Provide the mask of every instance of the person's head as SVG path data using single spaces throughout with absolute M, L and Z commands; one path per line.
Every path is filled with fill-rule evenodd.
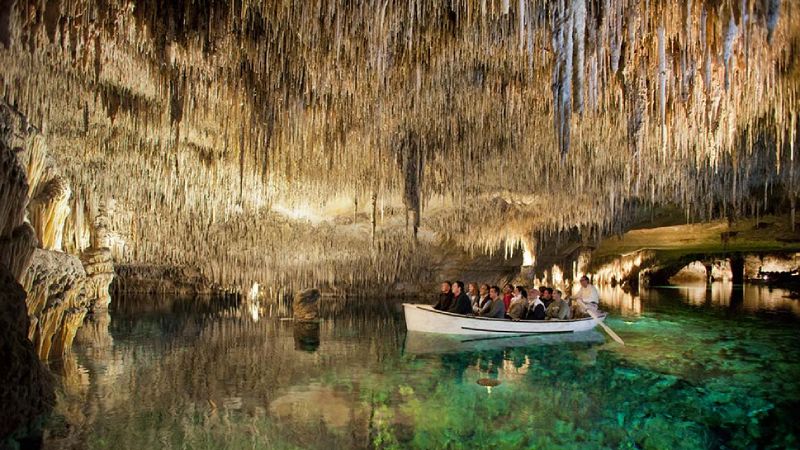
M 590 283 L 588 276 L 584 275 L 580 278 L 580 283 L 582 287 L 587 287 Z
M 483 296 L 488 295 L 489 291 L 490 288 L 489 288 L 488 284 L 481 284 L 480 287 L 480 296 L 481 294 Z
M 540 296 L 540 292 L 539 290 L 534 288 L 529 293 L 528 298 L 533 299 L 535 299 L 539 297 Z
M 449 293 L 451 290 L 451 286 L 452 286 L 450 281 L 443 281 L 441 284 L 441 292 L 444 293 Z
M 512 292 L 514 296 L 520 296 L 521 294 L 521 286 L 515 286 Z
M 494 299 L 498 297 L 500 293 L 500 289 L 499 287 L 495 285 L 496 286 L 491 286 L 491 287 L 489 291 L 490 298 Z
M 560 290 L 556 289 L 557 290 L 553 291 L 553 299 L 557 301 L 562 299 L 562 293 Z
M 461 281 L 456 281 L 452 287 L 454 295 L 458 295 L 462 293 L 464 289 L 464 283 Z
M 523 298 L 528 298 L 528 294 L 526 289 L 524 287 L 520 286 L 518 286 L 517 289 L 519 295 Z
M 508 283 L 509 284 L 505 284 L 503 288 L 503 293 L 505 294 L 512 293 L 512 292 L 514 288 L 512 284 Z
M 471 294 L 477 294 L 479 290 L 478 288 L 478 284 L 473 282 L 472 282 L 468 284 L 468 292 Z
M 542 297 L 546 299 L 551 299 L 553 294 L 553 289 L 548 287 L 541 287 L 540 290 Z

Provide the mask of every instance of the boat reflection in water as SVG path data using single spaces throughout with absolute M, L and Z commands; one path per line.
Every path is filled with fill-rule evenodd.
M 404 353 L 415 355 L 495 351 L 508 349 L 547 345 L 558 345 L 579 343 L 592 344 L 601 344 L 605 342 L 605 338 L 601 332 L 594 330 L 573 333 L 500 336 L 469 336 L 449 335 L 411 331 L 407 333 L 404 345 Z

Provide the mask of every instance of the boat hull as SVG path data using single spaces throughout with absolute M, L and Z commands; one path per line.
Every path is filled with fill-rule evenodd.
M 403 304 L 407 330 L 412 331 L 457 335 L 484 335 L 529 334 L 568 333 L 592 330 L 597 324 L 595 320 L 591 318 L 568 320 L 515 321 L 502 319 L 467 316 L 435 310 L 432 306 L 425 304 Z M 607 316 L 603 313 L 599 315 L 600 322 Z
M 498 335 L 489 334 L 467 336 L 409 331 L 406 335 L 404 343 L 404 353 L 416 355 L 500 351 L 511 348 L 551 346 L 589 345 L 605 343 L 604 335 L 595 329 L 588 331 L 569 333 L 504 334 Z

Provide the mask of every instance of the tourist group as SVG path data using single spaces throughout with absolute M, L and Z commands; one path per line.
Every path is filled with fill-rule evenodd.
M 587 275 L 580 278 L 580 287 L 572 297 L 564 297 L 562 291 L 544 286 L 527 291 L 526 286 L 507 284 L 502 288 L 486 284 L 470 283 L 466 291 L 463 281 L 452 282 L 448 281 L 442 282 L 438 301 L 434 307 L 438 310 L 458 314 L 512 320 L 566 320 L 590 317 L 589 311 L 597 312 L 599 297 L 596 287 L 591 284 Z

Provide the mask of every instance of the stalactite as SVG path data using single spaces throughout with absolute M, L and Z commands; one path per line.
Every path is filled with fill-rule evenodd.
M 585 47 L 586 25 L 586 5 L 585 0 L 573 0 L 571 6 L 573 19 L 574 63 L 573 65 L 575 73 L 574 82 L 574 110 L 579 114 L 583 114 L 584 104 L 585 66 Z
M 792 203 L 790 114 L 797 110 L 798 68 L 790 59 L 796 52 L 800 11 L 778 1 L 680 2 L 638 2 L 622 0 L 539 2 L 379 2 L 367 9 L 338 0 L 278 6 L 265 2 L 246 2 L 239 8 L 209 4 L 210 22 L 193 21 L 196 6 L 187 3 L 169 12 L 168 27 L 154 20 L 164 13 L 155 2 L 77 2 L 60 9 L 42 2 L 19 0 L 10 7 L 10 27 L 0 32 L 1 95 L 28 127 L 40 129 L 39 150 L 26 148 L 22 156 L 34 200 L 60 174 L 74 191 L 63 232 L 39 224 L 51 242 L 63 234 L 63 249 L 77 254 L 88 249 L 95 201 L 116 204 L 108 219 L 108 248 L 115 260 L 125 263 L 193 265 L 218 284 L 249 286 L 256 281 L 271 288 L 284 280 L 393 279 L 425 262 L 410 252 L 414 234 L 422 242 L 431 235 L 450 238 L 469 249 L 500 253 L 510 236 L 523 235 L 532 229 L 559 230 L 589 221 L 602 233 L 618 233 L 631 211 L 623 205 L 639 200 L 680 206 L 690 218 L 709 217 L 747 204 L 746 196 L 769 185 Z M 349 201 L 367 202 L 376 190 L 381 196 L 381 226 L 359 239 L 339 231 L 350 218 Z M 471 221 L 471 208 L 480 208 L 491 221 L 519 214 L 502 233 Z M 414 145 L 396 145 L 392 136 L 413 136 Z M 326 227 L 342 241 L 332 243 L 319 228 Z M 545 218 L 529 213 L 528 208 L 548 212 Z
M 725 80 L 724 84 L 726 92 L 730 86 L 730 78 L 732 69 L 731 67 L 730 60 L 733 55 L 733 47 L 736 41 L 738 34 L 738 28 L 735 23 L 733 14 L 731 14 L 727 27 L 727 29 L 724 40 L 723 49 L 723 58 L 725 70 Z

